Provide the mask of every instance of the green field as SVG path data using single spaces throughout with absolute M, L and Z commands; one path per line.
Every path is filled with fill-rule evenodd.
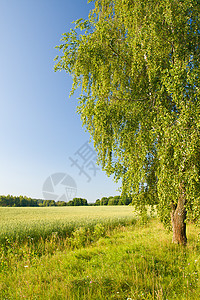
M 200 228 L 191 224 L 187 227 L 188 247 L 181 247 L 171 243 L 172 234 L 166 231 L 157 219 L 148 217 L 144 224 L 137 218 L 131 206 L 113 207 L 71 207 L 23 208 L 0 208 L 1 243 L 0 248 L 0 300 L 38 299 L 51 300 L 63 299 L 74 300 L 78 299 L 93 300 L 109 299 L 132 300 L 160 299 L 165 300 L 178 299 L 200 299 L 200 243 L 199 236 Z
M 41 238 L 48 238 L 53 233 L 63 237 L 70 236 L 73 231 L 81 227 L 93 229 L 97 224 L 101 224 L 106 227 L 112 227 L 118 224 L 129 224 L 136 219 L 136 215 L 133 211 L 133 207 L 129 206 L 115 206 L 111 207 L 105 206 L 85 206 L 81 207 L 57 207 L 33 208 L 35 207 L 18 208 L 0 207 L 0 226 L 1 230 L 0 235 L 0 241 L 2 241 L 6 238 L 10 239 L 14 241 L 23 242 L 28 238 L 31 238 L 37 240 Z

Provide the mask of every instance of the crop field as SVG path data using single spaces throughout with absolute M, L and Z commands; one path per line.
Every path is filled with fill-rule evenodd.
M 199 300 L 200 290 L 200 228 L 192 224 L 187 225 L 188 246 L 182 247 L 171 243 L 172 234 L 164 229 L 162 225 L 155 216 L 146 218 L 142 222 L 131 206 L 116 206 L 94 207 L 58 207 L 36 208 L 0 208 L 0 217 L 1 238 L 0 245 L 0 300 L 19 300 L 23 299 L 38 300 L 102 300 L 106 299 L 133 300 L 146 300 L 150 299 L 165 300 Z
M 115 206 L 111 207 L 105 206 L 85 206 L 81 207 L 48 207 L 42 208 L 27 207 L 23 208 L 3 207 L 0 208 L 0 242 L 6 239 L 10 239 L 13 241 L 24 242 L 28 237 L 37 240 L 42 238 L 44 239 L 49 237 L 54 233 L 61 237 L 70 236 L 73 231 L 78 228 L 84 228 L 91 229 L 98 224 L 108 227 L 112 227 L 118 224 L 125 225 L 135 221 L 136 215 L 133 211 L 133 207 L 129 206 Z

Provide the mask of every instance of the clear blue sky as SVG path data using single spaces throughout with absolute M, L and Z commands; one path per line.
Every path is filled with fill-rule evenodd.
M 72 82 L 70 77 L 64 72 L 55 73 L 53 69 L 54 63 L 53 59 L 59 53 L 54 47 L 60 43 L 61 35 L 73 26 L 71 22 L 79 18 L 87 18 L 89 11 L 94 4 L 87 4 L 87 0 L 0 0 L 0 34 L 1 38 L 0 57 L 0 138 L 1 143 L 0 152 L 0 195 L 24 195 L 36 198 L 43 198 L 44 182 L 53 174 L 62 173 L 71 176 L 77 184 L 77 197 L 83 197 L 92 202 L 101 197 L 120 194 L 117 190 L 119 186 L 103 172 L 99 170 L 95 173 L 89 158 L 78 162 L 79 167 L 83 166 L 90 179 L 82 172 L 80 176 L 78 167 L 70 161 L 69 157 L 75 160 L 80 159 L 79 153 L 75 154 L 89 139 L 89 135 L 82 128 L 79 115 L 76 114 L 77 97 L 78 93 L 69 99 L 69 94 Z M 61 189 L 65 186 L 53 185 L 55 189 Z M 57 191 L 58 195 L 63 191 Z

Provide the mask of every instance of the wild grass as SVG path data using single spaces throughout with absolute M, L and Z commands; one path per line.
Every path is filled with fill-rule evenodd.
M 187 248 L 171 244 L 172 234 L 166 231 L 157 219 L 152 219 L 144 225 L 138 222 L 133 225 L 121 225 L 110 230 L 105 230 L 103 223 L 97 223 L 91 239 L 87 243 L 88 232 L 86 227 L 77 227 L 72 236 L 66 239 L 65 246 L 59 247 L 59 239 L 52 237 L 46 244 L 46 252 L 42 255 L 38 255 L 32 244 L 24 244 L 21 248 L 21 255 L 8 245 L 4 257 L 1 261 L 5 264 L 0 273 L 0 299 L 4 300 L 17 299 L 61 299 L 83 299 L 87 300 L 116 299 L 132 300 L 160 299 L 165 300 L 178 299 L 199 299 L 200 291 L 200 242 L 198 238 L 200 229 L 191 224 L 187 227 L 188 243 Z M 67 242 L 71 238 L 71 244 Z
M 1 208 L 0 211 L 0 271 L 8 268 L 13 258 L 14 257 L 20 260 L 26 257 L 30 259 L 44 255 L 51 255 L 58 251 L 62 251 L 67 248 L 70 249 L 78 248 L 89 245 L 107 234 L 115 228 L 121 226 L 133 224 L 136 222 L 136 214 L 133 213 L 133 207 L 127 207 L 122 207 L 65 207 L 29 208 Z

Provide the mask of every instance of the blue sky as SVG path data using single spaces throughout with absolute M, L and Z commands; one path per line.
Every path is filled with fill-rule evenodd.
M 76 112 L 78 92 L 69 99 L 69 94 L 72 82 L 71 78 L 64 72 L 54 72 L 54 58 L 58 53 L 54 46 L 59 45 L 62 34 L 72 27 L 72 21 L 81 18 L 86 18 L 94 3 L 87 4 L 87 0 L 0 0 L 0 34 L 1 38 L 0 57 L 0 146 L 0 195 L 24 195 L 36 198 L 44 198 L 44 182 L 53 175 L 61 173 L 73 178 L 77 186 L 76 196 L 85 198 L 92 202 L 104 196 L 117 195 L 119 186 L 101 170 L 92 169 L 92 162 L 80 160 L 79 153 L 75 153 L 89 140 L 89 136 L 81 126 L 80 117 Z M 67 187 L 63 185 L 54 186 L 58 195 Z M 90 159 L 94 159 L 95 155 L 90 148 Z M 70 157 L 79 162 L 73 165 Z M 77 164 L 84 169 L 81 174 Z

